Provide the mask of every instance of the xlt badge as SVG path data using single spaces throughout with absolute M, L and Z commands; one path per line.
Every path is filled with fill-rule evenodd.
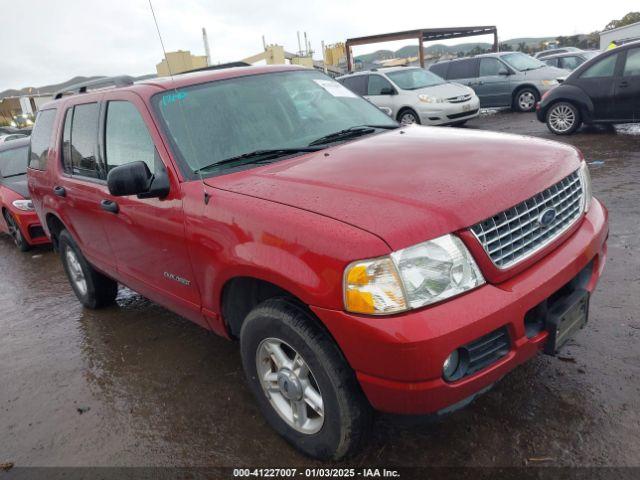
M 186 286 L 189 286 L 191 282 L 188 280 L 184 278 L 169 272 L 164 272 L 164 277 L 170 280 L 172 280 Z

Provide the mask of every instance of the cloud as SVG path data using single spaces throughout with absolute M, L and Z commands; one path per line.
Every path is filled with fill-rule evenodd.
M 217 62 L 234 61 L 262 51 L 262 34 L 268 43 L 283 44 L 288 51 L 297 51 L 297 31 L 306 31 L 319 55 L 321 40 L 332 43 L 354 36 L 427 27 L 477 25 L 482 24 L 497 25 L 502 39 L 530 36 L 554 36 L 562 34 L 585 33 L 602 28 L 611 19 L 621 17 L 635 7 L 636 0 L 621 0 L 586 8 L 559 3 L 546 13 L 535 10 L 526 14 L 530 21 L 523 23 L 523 5 L 511 2 L 483 2 L 460 0 L 454 3 L 417 0 L 391 2 L 380 0 L 267 1 L 249 0 L 152 0 L 167 50 L 190 50 L 195 54 L 204 54 L 200 28 L 207 27 L 213 60 Z M 155 73 L 155 65 L 162 59 L 162 52 L 147 0 L 23 0 L 19 2 L 3 2 L 0 43 L 3 47 L 0 62 L 0 90 L 57 83 L 77 76 Z M 356 54 L 387 47 L 383 44 L 371 47 L 358 47 Z

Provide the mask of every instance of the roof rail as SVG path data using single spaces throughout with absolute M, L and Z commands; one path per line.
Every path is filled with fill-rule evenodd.
M 126 75 L 121 76 L 107 77 L 80 83 L 72 85 L 55 93 L 54 98 L 56 100 L 61 98 L 66 94 L 80 94 L 87 93 L 87 91 L 92 90 L 110 87 L 115 87 L 115 88 L 133 85 L 134 81 L 133 77 Z

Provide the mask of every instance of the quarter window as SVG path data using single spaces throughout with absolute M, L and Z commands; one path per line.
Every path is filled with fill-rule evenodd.
M 581 78 L 602 78 L 611 77 L 615 74 L 615 69 L 619 53 L 607 57 L 601 60 L 590 67 L 583 73 L 582 72 Z
M 635 48 L 627 51 L 627 55 L 625 67 L 624 72 L 624 76 L 640 76 L 640 48 Z
M 42 110 L 38 113 L 33 131 L 31 137 L 29 164 L 30 168 L 41 170 L 46 170 L 47 160 L 52 132 L 54 124 L 56 109 Z
M 112 101 L 108 103 L 105 131 L 105 154 L 107 171 L 117 166 L 137 161 L 145 162 L 150 170 L 154 172 L 155 160 L 155 146 L 150 136 L 145 123 L 135 106 L 129 102 L 123 101 Z
M 383 90 L 387 90 L 387 95 L 389 90 L 393 90 L 393 88 L 389 81 L 379 75 L 370 75 L 369 77 L 367 95 L 383 95 Z

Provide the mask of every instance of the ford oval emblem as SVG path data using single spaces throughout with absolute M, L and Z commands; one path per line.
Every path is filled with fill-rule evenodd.
M 537 221 L 541 228 L 545 228 L 549 226 L 555 219 L 557 214 L 555 208 L 547 208 L 538 217 Z

